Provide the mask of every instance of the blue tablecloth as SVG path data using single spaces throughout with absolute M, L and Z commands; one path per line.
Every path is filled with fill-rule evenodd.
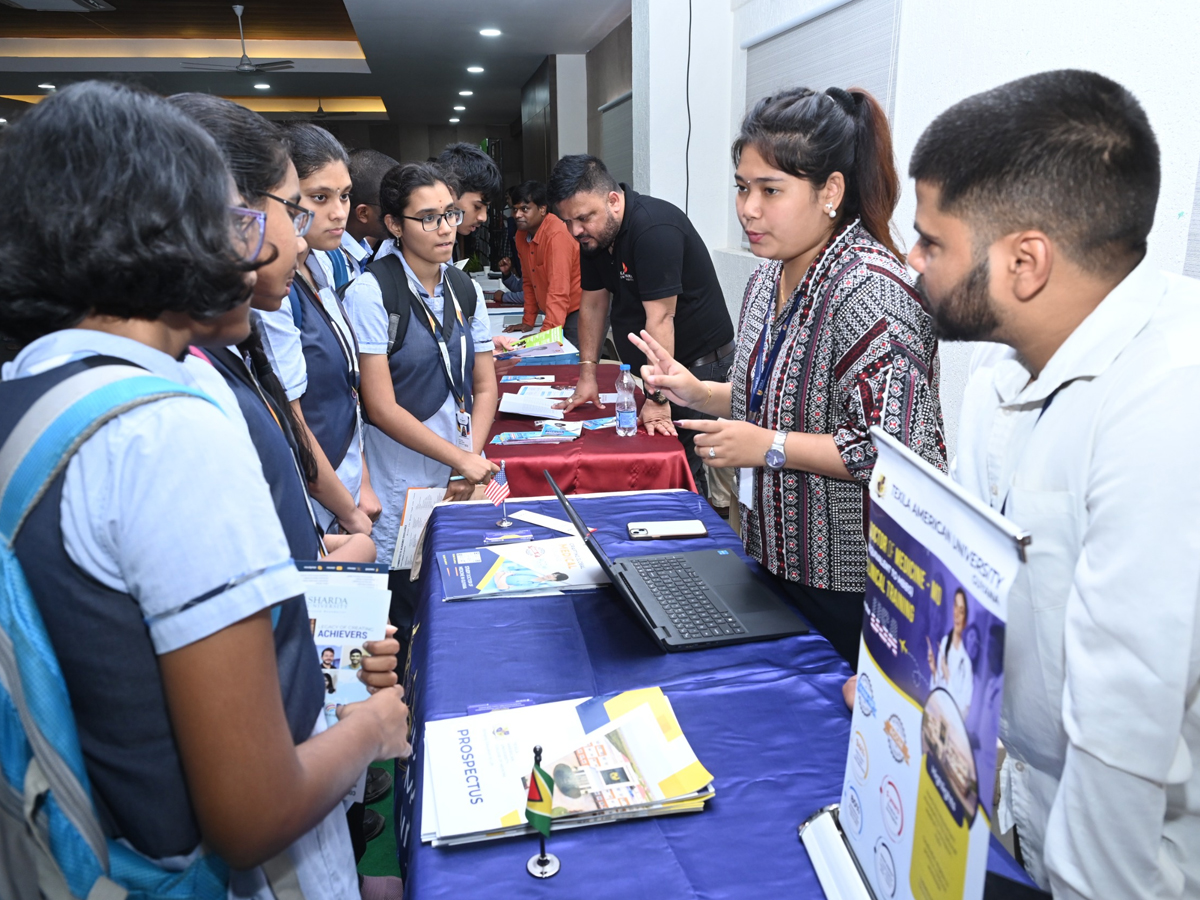
M 409 666 L 409 699 L 414 721 L 414 754 L 397 795 L 397 837 L 408 898 L 521 897 L 581 897 L 601 894 L 623 900 L 683 898 L 823 898 L 808 855 L 797 839 L 797 827 L 813 810 L 839 800 L 851 722 L 840 689 L 852 672 L 824 638 L 813 635 L 685 653 L 661 653 L 610 588 L 564 596 L 445 603 L 432 566 L 423 581 Z M 663 687 L 697 756 L 715 777 L 716 795 L 705 812 L 599 826 L 551 835 L 547 845 L 562 860 L 562 872 L 544 883 L 527 875 L 525 864 L 538 845 L 532 836 L 438 850 L 420 843 L 421 738 L 424 721 L 466 714 L 469 706 L 528 700 L 535 702 L 596 695 L 655 685 Z M 686 491 L 571 498 L 611 556 L 729 547 L 745 557 L 739 539 L 702 498 Z M 437 552 L 474 546 L 500 516 L 491 504 L 457 504 L 435 509 L 424 550 L 426 562 Z M 706 540 L 630 542 L 624 528 L 628 521 L 703 518 L 711 535 Z M 1015 863 L 994 840 L 988 869 L 1024 881 Z M 557 501 L 522 501 L 508 505 L 564 518 Z M 522 523 L 540 539 L 560 534 Z

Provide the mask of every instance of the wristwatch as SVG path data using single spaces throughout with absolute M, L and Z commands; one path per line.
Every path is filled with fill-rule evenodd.
M 781 430 L 776 432 L 775 437 L 770 447 L 766 452 L 764 456 L 765 466 L 774 473 L 780 471 L 784 468 L 786 461 L 786 456 L 784 448 L 787 432 Z
M 662 392 L 660 388 L 653 393 L 647 395 L 647 399 L 648 399 L 659 405 L 666 405 L 669 401 Z

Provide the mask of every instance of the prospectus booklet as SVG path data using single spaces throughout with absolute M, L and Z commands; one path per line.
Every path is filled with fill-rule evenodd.
M 491 595 L 533 595 L 553 593 L 572 588 L 584 588 L 608 582 L 608 578 L 580 538 L 564 537 L 507 545 L 497 545 L 449 551 L 438 554 L 438 564 L 443 586 L 445 600 L 471 599 Z

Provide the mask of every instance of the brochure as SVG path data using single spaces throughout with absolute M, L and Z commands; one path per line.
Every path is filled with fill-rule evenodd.
M 364 642 L 384 639 L 392 593 L 386 589 L 388 575 L 385 566 L 373 564 L 330 563 L 314 561 L 296 563 L 304 584 L 309 620 L 326 689 L 326 720 L 336 721 L 336 706 L 366 699 L 369 695 L 365 686 L 358 678 L 366 652 Z
M 499 411 L 512 414 L 529 416 L 535 418 L 546 418 L 560 420 L 565 416 L 563 410 L 555 408 L 556 404 L 561 403 L 561 399 L 537 396 L 522 396 L 515 393 L 508 392 L 500 394 Z
M 555 388 L 550 386 L 540 384 L 538 385 L 524 385 L 517 390 L 518 396 L 525 397 L 532 397 L 551 398 L 556 400 L 560 400 L 570 398 L 574 392 L 574 388 Z
M 543 766 L 554 779 L 553 810 L 555 830 L 629 818 L 699 810 L 714 793 L 711 776 L 692 751 L 667 698 L 658 687 L 593 698 L 560 701 L 426 723 L 423 747 L 424 791 L 421 837 L 437 846 L 532 833 L 523 815 L 535 743 L 543 747 Z M 464 765 L 474 770 L 469 778 L 463 779 Z
M 517 375 L 505 375 L 500 379 L 500 383 L 517 383 L 521 384 L 536 383 L 543 383 L 550 384 L 554 383 L 555 379 L 553 375 Z
M 596 430 L 610 428 L 615 428 L 616 424 L 616 417 L 605 417 L 588 420 L 585 420 L 580 423 L 585 430 Z
M 564 589 L 587 587 L 608 583 L 608 578 L 579 537 L 549 538 L 520 544 L 488 546 L 444 552 L 437 555 L 445 601 L 471 599 L 488 595 L 531 596 L 560 592 Z
M 533 444 L 551 444 L 574 440 L 582 434 L 582 423 L 578 422 L 569 423 L 549 421 L 543 423 L 540 431 L 505 432 L 495 435 L 489 443 L 500 445 Z
M 562 328 L 556 327 L 550 330 L 524 334 L 513 342 L 509 350 L 498 357 L 502 359 L 517 357 L 526 358 L 576 352 L 577 348 L 563 337 Z
M 416 551 L 434 507 L 444 499 L 446 491 L 441 487 L 434 488 L 411 488 L 407 490 L 403 511 L 391 562 L 391 569 L 396 570 L 411 569 Z

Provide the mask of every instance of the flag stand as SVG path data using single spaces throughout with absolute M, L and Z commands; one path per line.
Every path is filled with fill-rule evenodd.
M 547 854 L 545 844 L 546 836 L 539 828 L 540 852 L 530 857 L 527 863 L 527 870 L 534 878 L 545 879 L 554 876 L 560 869 L 560 860 L 553 854 Z M 534 747 L 534 772 L 531 778 L 531 799 L 535 796 L 533 792 L 535 786 L 534 781 L 539 773 L 548 779 L 545 773 L 540 773 L 540 768 L 542 749 L 540 745 Z M 552 780 L 549 785 L 551 794 L 553 790 Z
M 506 466 L 506 461 L 502 460 L 500 473 L 504 486 L 501 498 L 503 518 L 495 523 L 498 528 L 509 528 L 515 524 L 513 520 L 508 517 L 507 510 L 507 497 L 509 493 L 509 489 L 507 485 Z

